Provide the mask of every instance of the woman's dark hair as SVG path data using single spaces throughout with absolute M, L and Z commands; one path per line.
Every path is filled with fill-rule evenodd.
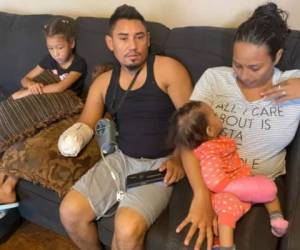
M 287 23 L 288 13 L 278 8 L 275 3 L 270 2 L 266 4 L 258 7 L 254 12 L 251 17 L 239 26 L 235 34 L 234 42 L 248 42 L 257 45 L 265 45 L 268 49 L 271 57 L 274 62 L 278 50 L 284 48 L 284 44 L 287 37 L 290 31 L 288 28 Z
M 75 40 L 76 34 L 76 30 L 75 23 L 74 19 L 73 19 L 69 17 L 58 17 L 53 19 L 49 21 L 49 23 L 44 26 L 44 33 L 46 37 L 50 37 L 56 35 L 63 35 L 64 37 L 67 41 L 71 41 Z
M 168 142 L 173 146 L 186 147 L 190 149 L 194 149 L 202 143 L 208 140 L 207 130 L 208 122 L 207 118 L 205 113 L 200 110 L 204 103 L 197 101 L 190 101 L 176 111 L 171 118 L 170 122 L 170 126 L 168 138 Z
M 109 23 L 109 33 L 110 35 L 117 21 L 121 19 L 133 20 L 137 20 L 141 21 L 143 25 L 147 28 L 146 25 L 144 17 L 132 6 L 130 6 L 125 4 L 120 6 L 114 11 L 114 12 L 110 18 Z

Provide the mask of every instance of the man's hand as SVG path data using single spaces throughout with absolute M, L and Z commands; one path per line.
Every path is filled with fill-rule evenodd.
M 169 158 L 164 162 L 162 164 L 159 169 L 160 172 L 166 171 L 165 177 L 164 178 L 164 182 L 168 185 L 172 184 L 176 182 L 177 182 L 183 178 L 185 174 L 182 166 L 180 162 L 176 157 L 172 156 Z
M 175 232 L 180 233 L 183 228 L 190 224 L 189 230 L 185 238 L 184 243 L 187 247 L 189 245 L 192 238 L 198 232 L 198 236 L 194 248 L 196 250 L 200 250 L 200 249 L 205 238 L 207 238 L 207 250 L 212 249 L 213 241 L 213 236 L 218 234 L 217 227 L 217 220 L 214 212 L 212 208 L 210 196 L 209 194 L 206 195 L 204 194 L 200 197 L 194 197 L 192 201 L 188 215 L 186 217 L 177 228 Z
M 268 99 L 275 103 L 281 103 L 286 101 L 300 98 L 300 80 L 299 78 L 295 78 L 293 79 L 289 79 L 280 83 L 280 84 L 274 86 L 261 94 L 264 98 Z

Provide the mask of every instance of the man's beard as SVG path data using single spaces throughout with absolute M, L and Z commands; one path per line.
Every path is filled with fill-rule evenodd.
M 128 71 L 133 72 L 135 72 L 142 67 L 143 67 L 143 66 L 147 60 L 147 57 L 144 59 L 145 60 L 139 63 L 134 63 L 130 65 L 126 65 L 125 67 L 126 67 Z
M 138 64 L 132 65 L 128 65 L 124 66 L 129 70 L 127 71 L 136 71 L 144 64 L 142 63 Z

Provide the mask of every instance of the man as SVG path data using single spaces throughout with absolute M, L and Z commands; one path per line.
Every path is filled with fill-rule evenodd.
M 109 33 L 106 37 L 106 43 L 119 63 L 114 69 L 106 72 L 97 77 L 90 88 L 87 100 L 79 121 L 93 128 L 98 120 L 102 117 L 105 109 L 113 113 L 113 107 L 118 106 L 115 118 L 119 131 L 118 142 L 119 150 L 105 157 L 105 161 L 101 161 L 78 181 L 65 197 L 61 205 L 60 212 L 62 222 L 71 238 L 80 249 L 93 249 L 101 249 L 94 220 L 100 218 L 119 198 L 120 202 L 115 217 L 115 230 L 111 249 L 142 249 L 146 231 L 166 206 L 171 194 L 170 184 L 176 182 L 183 177 L 183 169 L 165 142 L 168 129 L 168 121 L 174 110 L 188 101 L 192 89 L 189 75 L 185 68 L 177 61 L 168 57 L 149 54 L 150 36 L 146 28 L 144 18 L 138 13 L 134 7 L 123 5 L 116 9 L 110 19 L 109 26 Z M 125 190 L 126 175 L 144 171 L 159 169 L 166 172 L 164 183 L 149 184 L 128 190 L 123 197 L 119 191 Z M 120 100 L 133 81 L 133 86 L 120 106 Z

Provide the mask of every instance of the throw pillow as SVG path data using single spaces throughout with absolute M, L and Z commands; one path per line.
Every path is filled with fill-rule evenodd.
M 2 89 L 1 87 L 0 89 L 0 102 L 6 99 L 7 98 Z
M 75 95 L 72 91 L 68 90 L 60 93 L 52 93 L 40 95 L 31 95 L 20 99 L 14 100 L 10 98 L 1 102 L 0 105 L 0 154 L 11 145 L 16 142 L 33 135 L 41 128 L 43 128 L 53 122 L 80 112 L 82 110 L 83 104 L 80 98 Z
M 16 143 L 4 152 L 2 159 L 0 162 L 0 171 L 9 174 L 19 177 L 34 183 L 38 183 L 47 188 L 56 191 L 59 196 L 63 196 L 80 176 L 81 176 L 100 159 L 100 153 L 95 139 L 92 140 L 81 152 L 77 157 L 64 157 L 59 153 L 57 145 L 58 139 L 65 129 L 69 127 L 77 121 L 78 115 L 70 118 L 64 119 L 51 125 L 45 129 L 41 130 L 38 134 L 21 142 Z
M 44 70 L 44 71 L 33 79 L 35 82 L 44 83 L 42 84 L 47 84 L 56 83 L 60 81 L 59 77 L 53 73 L 49 70 Z

